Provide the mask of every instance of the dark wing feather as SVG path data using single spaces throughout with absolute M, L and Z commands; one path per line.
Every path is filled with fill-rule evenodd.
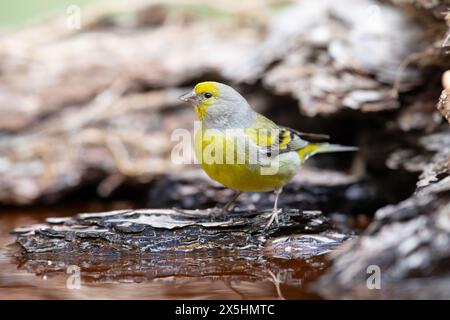
M 307 133 L 298 131 L 297 130 L 282 126 L 278 126 L 282 129 L 290 131 L 294 133 L 301 138 L 309 141 L 310 142 L 321 142 L 326 141 L 330 139 L 330 136 L 329 136 L 325 134 Z

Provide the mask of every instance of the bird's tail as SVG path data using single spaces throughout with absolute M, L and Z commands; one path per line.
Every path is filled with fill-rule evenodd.
M 308 159 L 310 157 L 316 154 L 322 153 L 343 152 L 357 151 L 358 149 L 357 147 L 349 146 L 345 146 L 336 144 L 324 143 L 311 143 L 302 148 L 297 150 L 297 152 L 299 155 L 302 161 L 302 163 Z

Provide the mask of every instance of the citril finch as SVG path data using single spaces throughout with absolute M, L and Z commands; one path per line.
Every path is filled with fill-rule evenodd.
M 269 227 L 275 218 L 278 222 L 278 200 L 283 186 L 289 183 L 301 166 L 310 156 L 320 153 L 347 151 L 353 151 L 358 148 L 327 143 L 306 141 L 305 137 L 314 137 L 314 134 L 305 134 L 279 125 L 253 110 L 245 98 L 230 86 L 216 82 L 209 81 L 198 83 L 192 91 L 180 97 L 180 99 L 193 105 L 203 127 L 195 135 L 195 151 L 202 167 L 209 177 L 225 186 L 237 191 L 236 195 L 222 210 L 226 212 L 240 193 L 247 191 L 256 192 L 275 191 L 275 199 L 273 209 L 266 227 Z

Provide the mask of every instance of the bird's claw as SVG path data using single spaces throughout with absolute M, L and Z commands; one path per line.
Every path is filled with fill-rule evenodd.
M 279 223 L 278 214 L 282 212 L 282 209 L 276 209 L 278 210 L 273 210 L 270 216 L 269 215 L 269 220 L 265 227 L 265 229 L 269 228 L 273 222 L 275 220 L 278 225 Z

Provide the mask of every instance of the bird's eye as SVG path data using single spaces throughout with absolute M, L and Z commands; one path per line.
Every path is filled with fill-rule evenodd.
M 204 92 L 204 97 L 207 99 L 211 98 L 213 95 L 211 93 L 207 92 L 205 94 Z

